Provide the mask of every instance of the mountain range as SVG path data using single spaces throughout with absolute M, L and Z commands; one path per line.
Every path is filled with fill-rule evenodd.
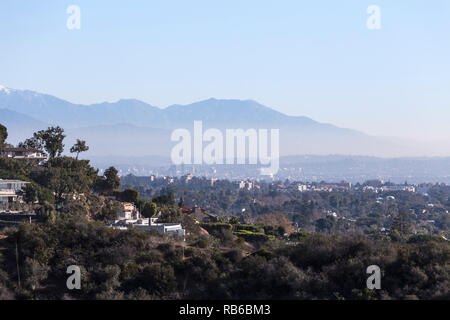
M 66 148 L 78 138 L 86 140 L 91 150 L 85 155 L 96 156 L 160 156 L 169 158 L 171 147 L 176 144 L 170 141 L 171 132 L 177 128 L 185 128 L 192 131 L 194 121 L 202 119 L 204 128 L 235 129 L 239 128 L 246 129 L 253 128 L 280 129 L 280 155 L 314 154 L 319 155 L 335 154 L 389 157 L 408 156 L 423 156 L 424 146 L 413 145 L 392 139 L 371 136 L 358 131 L 338 127 L 331 124 L 321 123 L 304 116 L 289 116 L 252 100 L 222 100 L 213 98 L 187 105 L 173 105 L 163 109 L 135 99 L 125 99 L 112 103 L 103 103 L 88 105 L 75 104 L 50 95 L 27 90 L 17 90 L 0 86 L 0 122 L 9 128 L 9 142 L 16 143 L 30 136 L 36 131 L 52 125 L 58 125 L 64 128 L 67 134 Z

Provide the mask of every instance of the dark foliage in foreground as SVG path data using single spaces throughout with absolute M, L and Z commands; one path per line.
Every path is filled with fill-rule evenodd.
M 56 222 L 43 224 L 22 224 L 17 227 L 4 230 L 0 243 L 0 299 L 271 299 L 450 299 L 450 243 L 431 237 L 413 237 L 406 243 L 391 242 L 387 240 L 373 240 L 364 237 L 307 235 L 288 245 L 278 240 L 268 242 L 250 254 L 236 241 L 232 246 L 224 247 L 220 240 L 210 237 L 187 245 L 156 234 L 137 231 L 121 231 L 108 228 L 97 222 L 91 222 L 82 217 L 69 215 L 58 218 Z M 366 268 L 373 264 L 380 266 L 382 273 L 382 289 L 374 291 L 366 289 Z M 82 271 L 82 289 L 71 291 L 66 288 L 66 268 L 71 265 L 79 265 Z M 18 255 L 19 269 L 16 263 L 16 242 Z M 19 288 L 17 269 L 21 280 Z

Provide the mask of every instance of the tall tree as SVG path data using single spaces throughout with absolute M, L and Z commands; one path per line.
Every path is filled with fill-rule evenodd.
M 112 191 L 117 190 L 120 185 L 120 178 L 119 178 L 117 169 L 112 166 L 105 170 L 104 177 L 104 190 L 107 191 L 111 192 Z
M 153 217 L 156 214 L 157 210 L 157 204 L 153 202 L 145 202 L 143 208 L 142 206 L 142 211 L 141 213 L 144 217 L 149 218 Z
M 178 203 L 178 207 L 182 208 L 184 206 L 184 202 L 183 197 L 180 197 L 180 199 Z
M 35 137 L 31 137 L 33 138 L 26 139 L 24 142 L 20 142 L 18 145 L 19 147 L 37 149 L 43 149 L 43 142 L 42 140 Z
M 4 144 L 8 136 L 7 128 L 1 124 L 0 125 L 0 151 L 3 150 Z
M 76 158 L 78 161 L 78 157 L 81 152 L 84 152 L 89 150 L 89 148 L 86 144 L 86 141 L 77 139 L 77 142 L 70 148 L 70 152 L 72 153 L 76 153 Z
M 391 229 L 399 232 L 401 236 L 403 236 L 408 235 L 411 231 L 411 223 L 410 219 L 408 215 L 404 210 L 400 210 L 398 214 L 394 217 Z
M 50 127 L 46 130 L 42 130 L 34 134 L 34 138 L 43 142 L 43 146 L 48 153 L 51 160 L 52 159 L 61 155 L 64 150 L 64 146 L 63 141 L 65 137 L 64 131 L 61 127 L 57 126 L 58 127 Z

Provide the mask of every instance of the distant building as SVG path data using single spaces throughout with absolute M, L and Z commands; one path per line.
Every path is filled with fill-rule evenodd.
M 327 212 L 326 210 L 326 215 L 329 216 L 333 216 L 331 217 L 337 218 L 338 216 L 336 212 L 328 210 Z
M 183 175 L 182 180 L 183 182 L 188 183 L 192 180 L 193 176 L 192 174 L 188 174 L 184 176 Z
M 411 192 L 415 192 L 416 190 L 417 189 L 413 186 L 397 185 L 393 186 L 385 186 L 381 187 L 381 191 L 386 192 L 403 191 Z
M 140 213 L 137 209 L 133 203 L 129 203 L 125 202 L 121 204 L 123 204 L 123 210 L 118 213 L 118 220 L 127 220 L 136 219 L 136 220 L 141 218 Z
M 249 181 L 240 181 L 238 185 L 239 189 L 245 189 L 249 190 L 253 189 L 254 185 L 253 182 Z

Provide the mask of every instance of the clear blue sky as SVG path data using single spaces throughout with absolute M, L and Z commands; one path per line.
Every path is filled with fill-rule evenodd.
M 338 1 L 230 0 L 224 1 L 202 0 L 119 1 L 83 0 L 0 0 L 0 84 L 13 88 L 34 90 L 51 94 L 74 102 L 87 104 L 124 98 L 136 98 L 161 107 L 177 103 L 184 104 L 212 97 L 223 98 L 253 99 L 289 115 L 305 115 L 320 121 L 379 135 L 450 140 L 449 122 L 450 118 L 450 3 L 446 0 L 390 0 L 382 1 L 348 0 Z M 66 9 L 71 3 L 81 7 L 81 30 L 68 30 Z M 367 30 L 367 7 L 373 3 L 381 8 L 381 30 Z

